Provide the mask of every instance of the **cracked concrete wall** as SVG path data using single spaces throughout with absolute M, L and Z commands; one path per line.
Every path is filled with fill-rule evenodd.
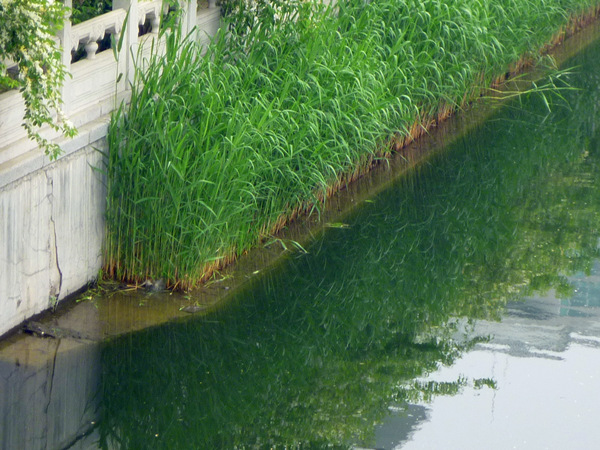
M 55 299 L 60 300 L 83 287 L 97 276 L 102 264 L 101 249 L 104 229 L 105 185 L 102 174 L 91 167 L 101 167 L 103 160 L 102 154 L 95 149 L 106 150 L 106 142 L 102 139 L 12 183 L 0 188 L 0 335 L 32 316 L 52 306 Z

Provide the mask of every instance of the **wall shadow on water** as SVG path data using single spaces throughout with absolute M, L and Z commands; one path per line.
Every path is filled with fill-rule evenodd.
M 469 334 L 458 319 L 499 318 L 505 303 L 533 292 L 553 289 L 567 297 L 572 289 L 565 275 L 588 271 L 598 256 L 598 227 L 600 223 L 600 134 L 597 128 L 600 99 L 600 61 L 597 43 L 568 64 L 583 64 L 569 82 L 584 91 L 566 93 L 571 109 L 557 105 L 549 114 L 540 95 L 521 98 L 422 167 L 353 212 L 344 227 L 333 228 L 309 247 L 308 254 L 293 254 L 285 264 L 256 280 L 228 307 L 209 316 L 173 323 L 112 340 L 102 350 L 101 419 L 99 426 L 102 447 L 145 448 L 214 448 L 296 446 L 309 448 L 346 447 L 355 442 L 369 441 L 375 423 L 386 413 L 387 405 L 424 395 L 457 392 L 464 380 L 448 386 L 422 386 L 411 381 L 454 359 L 480 339 Z

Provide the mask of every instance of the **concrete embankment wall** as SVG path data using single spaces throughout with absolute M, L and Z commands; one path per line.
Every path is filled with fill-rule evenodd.
M 32 140 L 28 139 L 22 126 L 24 102 L 17 90 L 0 93 L 0 336 L 30 317 L 54 306 L 57 302 L 85 287 L 96 278 L 102 265 L 102 249 L 106 194 L 102 170 L 104 162 L 103 152 L 107 152 L 106 135 L 111 113 L 120 102 L 128 99 L 137 59 L 147 57 L 151 51 L 162 52 L 158 31 L 165 12 L 161 1 L 114 0 L 112 11 L 76 25 L 67 20 L 58 36 L 64 64 L 72 75 L 65 83 L 62 95 L 65 112 L 80 132 L 74 139 L 62 138 L 46 128 L 41 133 L 61 146 L 63 153 L 57 161 L 50 161 Z M 180 20 L 184 36 L 194 28 L 198 40 L 205 43 L 216 33 L 220 25 L 220 11 L 213 0 L 202 6 L 197 0 L 179 2 L 183 12 Z M 118 37 L 124 32 L 123 47 L 117 59 L 110 49 L 98 53 L 92 44 L 109 33 Z M 71 60 L 74 49 L 85 53 L 84 58 L 77 61 Z M 140 34 L 138 27 L 125 24 L 126 16 L 129 24 L 139 24 L 146 33 Z M 5 61 L 9 69 L 11 61 Z
M 91 168 L 102 166 L 102 154 L 97 151 L 106 149 L 106 139 L 102 138 L 51 164 L 0 188 L 0 234 L 4 237 L 0 243 L 0 253 L 3 267 L 0 276 L 0 332 L 6 331 L 33 315 L 53 306 L 58 301 L 82 288 L 96 277 L 102 262 L 101 250 L 104 228 L 105 192 L 102 173 Z

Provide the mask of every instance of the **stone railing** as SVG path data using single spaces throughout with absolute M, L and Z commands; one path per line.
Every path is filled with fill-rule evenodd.
M 57 38 L 57 44 L 62 53 L 62 62 L 72 76 L 65 81 L 62 92 L 63 110 L 80 132 L 74 139 L 65 139 L 47 127 L 41 130 L 41 134 L 60 143 L 65 156 L 93 142 L 106 133 L 109 113 L 123 100 L 127 100 L 134 71 L 135 55 L 147 56 L 150 51 L 161 52 L 161 45 L 152 45 L 152 40 L 157 39 L 159 29 L 165 10 L 162 1 L 114 0 L 112 11 L 75 25 L 67 19 Z M 24 107 L 23 101 L 17 89 L 0 93 L 0 188 L 35 170 L 51 164 L 36 143 L 28 139 L 22 126 Z M 198 40 L 207 41 L 220 27 L 220 8 L 211 0 L 200 6 L 198 0 L 179 1 L 183 14 L 180 18 L 184 36 L 196 28 Z M 109 34 L 117 40 L 124 33 L 121 54 L 115 56 L 110 48 Z M 65 5 L 71 6 L 73 0 L 66 0 Z M 8 62 L 7 67 L 14 70 Z
M 87 59 L 95 59 L 96 53 L 99 47 L 98 42 L 104 38 L 107 33 L 114 35 L 117 39 L 122 30 L 127 11 L 123 9 L 117 9 L 74 26 L 72 26 L 70 36 L 65 36 L 65 42 L 63 42 L 65 47 L 70 47 L 72 52 L 77 51 L 81 43 L 84 45 Z M 68 37 L 71 39 L 66 43 Z

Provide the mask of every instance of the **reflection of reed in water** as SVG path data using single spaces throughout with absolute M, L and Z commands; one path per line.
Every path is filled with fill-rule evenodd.
M 555 109 L 548 115 L 541 97 L 522 98 L 519 109 L 511 107 L 455 142 L 414 173 L 339 220 L 348 227 L 333 227 L 283 265 L 258 278 L 225 308 L 197 320 L 165 325 L 110 342 L 103 351 L 103 406 L 102 435 L 135 448 L 151 445 L 213 447 L 299 445 L 322 447 L 329 444 L 342 447 L 358 441 L 367 441 L 375 423 L 384 415 L 391 399 L 402 402 L 413 396 L 457 392 L 464 379 L 444 385 L 421 385 L 412 381 L 442 364 L 451 364 L 463 351 L 481 340 L 455 319 L 498 318 L 505 303 L 533 292 L 552 289 L 566 296 L 572 289 L 566 274 L 588 270 L 598 254 L 596 225 L 598 221 L 598 149 L 590 147 L 589 132 L 598 117 L 588 114 L 598 92 L 585 72 L 569 79 L 573 86 L 584 86 L 590 94 L 565 93 L 574 111 Z M 472 385 L 493 385 L 494 380 L 474 379 Z

